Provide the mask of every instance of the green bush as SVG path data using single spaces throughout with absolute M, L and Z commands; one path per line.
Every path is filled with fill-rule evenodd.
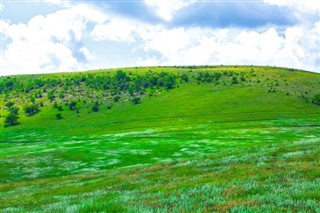
M 55 99 L 54 91 L 50 91 L 48 94 L 48 98 L 51 102 L 52 101 Z
M 114 102 L 118 102 L 120 100 L 120 96 L 116 95 L 118 96 L 114 96 L 113 99 Z
M 15 113 L 10 112 L 5 118 L 5 122 L 4 126 L 6 127 L 13 126 L 18 124 L 18 120 L 19 116 Z
M 140 97 L 135 97 L 130 101 L 134 104 L 138 104 L 142 102 L 141 101 Z
M 92 108 L 92 112 L 98 112 L 99 110 L 99 106 L 98 102 L 95 102 Z
M 9 110 L 11 113 L 18 114 L 19 108 L 14 106 L 13 105 L 10 109 L 9 107 Z
M 72 101 L 67 105 L 69 105 L 69 109 L 72 110 L 76 110 L 76 106 L 77 102 L 76 101 Z
M 24 107 L 24 110 L 27 116 L 32 116 L 36 114 L 40 111 L 38 105 L 34 104 L 30 105 L 28 105 Z
M 9 107 L 9 109 L 15 104 L 13 102 L 9 102 L 5 104 L 8 109 Z
M 318 94 L 316 94 L 312 102 L 315 104 L 320 105 L 320 93 Z
M 63 118 L 61 113 L 57 113 L 56 116 L 57 119 L 60 120 Z
M 30 97 L 30 102 L 35 103 L 35 97 L 33 96 Z

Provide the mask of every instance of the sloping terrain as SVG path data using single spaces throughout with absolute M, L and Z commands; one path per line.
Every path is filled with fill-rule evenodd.
M 1 106 L 0 205 L 3 212 L 151 212 L 223 212 L 227 211 L 240 212 L 291 211 L 318 212 L 320 197 L 319 156 L 320 134 L 320 74 L 283 68 L 246 66 L 210 66 L 192 67 L 151 67 L 104 70 L 76 73 L 66 73 L 42 75 L 0 77 Z

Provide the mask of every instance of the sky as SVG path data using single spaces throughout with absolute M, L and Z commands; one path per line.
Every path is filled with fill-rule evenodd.
M 287 67 L 320 72 L 320 1 L 312 0 L 291 1 L 287 0 L 253 0 L 249 1 L 237 0 L 230 1 L 200 0 L 111 0 L 107 1 L 89 0 L 85 1 L 75 0 L 56 0 L 28 1 L 0 0 L 1 18 L 0 22 L 1 42 L 1 59 L 0 63 L 1 75 L 49 73 L 55 72 L 76 71 L 122 67 L 149 66 L 188 65 L 261 65 Z

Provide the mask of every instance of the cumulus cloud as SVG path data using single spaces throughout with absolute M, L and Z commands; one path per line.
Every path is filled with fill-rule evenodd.
M 97 40 L 108 40 L 124 42 L 133 42 L 134 40 L 132 33 L 134 32 L 136 25 L 128 20 L 120 18 L 118 19 L 113 19 L 111 20 L 107 23 L 100 24 L 95 26 L 91 34 L 94 39 Z
M 300 22 L 311 22 L 318 21 L 320 17 L 320 1 L 316 0 L 293 1 L 283 0 L 264 0 L 264 2 L 270 5 L 275 5 L 281 8 L 289 8 L 291 12 L 292 15 Z
M 7 41 L 7 45 L 4 47 L 3 52 L 2 75 L 22 73 L 33 73 L 56 72 L 84 69 L 87 62 L 89 62 L 94 56 L 83 43 L 83 39 L 87 37 L 87 28 L 89 23 L 97 23 L 104 20 L 104 15 L 96 10 L 85 5 L 80 5 L 67 9 L 61 10 L 55 13 L 44 16 L 40 15 L 33 17 L 27 24 L 11 24 L 6 21 L 1 21 L 0 24 L 4 37 Z
M 210 64 L 250 64 L 292 67 L 310 70 L 319 71 L 319 52 L 315 49 L 320 46 L 319 21 L 310 28 L 302 26 L 296 26 L 287 28 L 284 32 L 280 33 L 274 28 L 269 28 L 262 32 L 258 32 L 251 30 L 244 30 L 235 28 L 229 29 L 218 29 L 214 30 L 210 29 L 195 28 L 183 29 L 185 28 L 169 29 L 163 29 L 154 34 L 154 37 L 144 41 L 143 46 L 144 51 L 149 55 L 146 59 L 146 66 L 149 62 L 149 58 L 153 51 L 160 55 L 157 65 L 182 65 L 193 64 L 197 65 Z M 140 60 L 138 64 L 143 65 L 143 60 Z
M 142 49 L 146 56 L 138 56 L 137 65 L 179 65 L 194 64 L 198 65 L 205 64 L 248 64 L 271 65 L 292 67 L 318 71 L 319 67 L 319 54 L 316 48 L 320 46 L 319 39 L 319 22 L 312 25 L 301 25 L 291 26 L 280 30 L 274 27 L 269 27 L 261 31 L 237 28 L 219 29 L 215 29 L 200 27 L 174 27 L 172 28 L 161 25 L 152 25 L 134 22 L 127 19 L 115 19 L 105 24 L 98 25 L 93 31 L 93 35 L 96 39 L 105 40 L 109 40 L 134 43 L 136 47 Z
M 58 6 L 63 8 L 67 8 L 72 6 L 72 3 L 68 0 L 44 0 L 41 2 L 46 3 Z
M 170 0 L 164 0 L 160 1 L 156 0 L 144 0 L 145 3 L 159 16 L 163 19 L 167 21 L 171 21 L 176 12 L 182 9 L 191 5 L 197 1 L 191 0 L 182 0 L 178 1 Z
M 73 6 L 63 8 L 52 14 L 35 16 L 26 23 L 14 24 L 4 20 L 0 21 L 0 27 L 4 37 L 5 44 L 3 49 L 2 68 L 2 74 L 53 72 L 62 71 L 80 70 L 113 66 L 115 60 L 119 66 L 182 65 L 225 64 L 243 64 L 272 65 L 299 68 L 320 72 L 319 50 L 320 42 L 320 20 L 315 15 L 317 10 L 310 7 L 302 9 L 296 4 L 292 4 L 287 1 L 277 1 L 265 0 L 263 4 L 267 4 L 271 7 L 266 7 L 267 13 L 255 16 L 262 11 L 261 2 L 255 4 L 251 3 L 240 8 L 241 13 L 231 14 L 240 4 L 233 4 L 232 8 L 224 11 L 230 11 L 224 15 L 216 14 L 210 18 L 221 18 L 224 25 L 208 25 L 202 20 L 203 16 L 198 19 L 193 19 L 197 24 L 185 25 L 179 21 L 183 20 L 190 24 L 182 15 L 186 12 L 194 11 L 187 17 L 193 17 L 193 13 L 206 6 L 205 2 L 191 1 L 180 1 L 176 3 L 172 1 L 156 1 L 146 0 L 142 2 L 133 2 L 139 9 L 143 3 L 145 11 L 154 11 L 164 22 L 150 22 L 139 19 L 131 18 L 135 13 L 131 11 L 127 16 L 122 14 L 126 11 L 126 7 L 115 9 L 121 3 L 114 3 L 112 7 L 99 7 L 106 4 L 100 2 L 94 5 L 90 3 L 69 3 Z M 278 14 L 275 18 L 269 15 L 272 12 L 291 11 L 297 21 L 293 23 L 291 18 L 284 14 Z M 257 17 L 258 22 L 243 24 L 249 16 Z M 207 3 L 208 10 L 214 5 L 218 4 Z M 94 67 L 94 61 L 98 58 L 98 67 Z M 220 5 L 216 10 L 225 8 L 225 5 Z M 63 2 L 47 0 L 55 4 Z M 248 10 L 248 15 L 242 12 Z M 239 24 L 232 24 L 235 20 Z M 252 8 L 257 10 L 252 12 Z
M 305 11 L 319 11 L 320 7 L 320 2 L 316 0 L 309 0 L 297 1 L 279 0 L 264 0 L 264 2 L 272 5 L 292 7 L 304 12 Z

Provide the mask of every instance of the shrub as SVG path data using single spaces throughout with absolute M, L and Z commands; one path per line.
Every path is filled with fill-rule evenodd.
M 13 102 L 9 102 L 5 104 L 8 109 L 9 107 L 9 109 L 15 104 Z
M 48 98 L 51 102 L 52 101 L 55 99 L 54 91 L 50 91 L 48 94 Z
M 185 82 L 189 82 L 189 78 L 187 74 L 186 75 L 185 73 L 181 75 L 181 80 Z
M 56 116 L 57 119 L 60 120 L 63 118 L 61 113 L 57 113 Z
M 67 105 L 69 105 L 69 109 L 72 110 L 76 110 L 76 106 L 77 102 L 76 101 L 72 101 Z
M 175 87 L 174 86 L 175 80 L 173 76 L 168 76 L 165 80 L 164 85 L 167 89 L 171 89 Z
M 33 96 L 31 97 L 30 98 L 30 102 L 35 103 L 35 97 Z
M 18 124 L 18 120 L 19 116 L 15 113 L 10 112 L 5 118 L 5 122 L 4 127 L 13 126 Z
M 14 106 L 10 108 L 9 109 L 9 110 L 11 113 L 18 114 L 19 108 Z
M 114 102 L 118 102 L 120 100 L 120 96 L 116 95 L 118 96 L 114 96 L 113 99 Z
M 232 82 L 230 83 L 234 84 L 238 84 L 237 76 L 236 78 L 235 75 L 232 79 Z
M 134 104 L 138 104 L 142 102 L 141 101 L 140 97 L 135 97 L 130 101 Z
M 312 102 L 315 104 L 320 105 L 320 93 L 318 94 L 316 94 Z
M 92 108 L 92 112 L 98 112 L 99 110 L 99 106 L 98 102 L 95 102 Z
M 37 114 L 39 112 L 39 108 L 38 105 L 34 104 L 32 105 L 28 105 L 24 107 L 24 110 L 27 115 L 27 116 L 31 116 Z

